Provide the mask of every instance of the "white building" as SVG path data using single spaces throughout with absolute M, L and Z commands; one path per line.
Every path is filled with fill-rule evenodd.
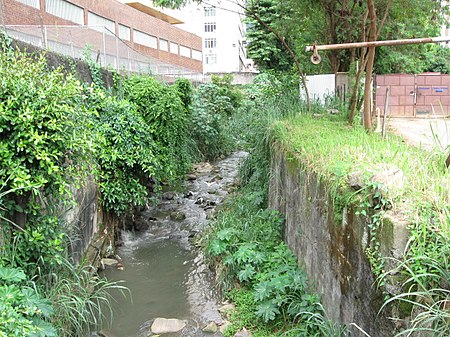
M 154 8 L 156 12 L 166 15 L 174 19 L 171 23 L 175 25 L 179 28 L 202 37 L 203 47 L 203 71 L 205 74 L 218 73 L 254 72 L 253 60 L 246 58 L 245 24 L 243 24 L 245 0 L 206 0 L 200 5 L 194 2 L 190 2 L 183 8 L 176 10 L 155 7 L 150 0 L 139 0 L 138 2 Z M 126 3 L 132 3 L 137 1 L 129 0 L 119 0 Z
M 441 37 L 450 37 L 450 16 L 446 16 L 446 21 L 443 25 L 441 29 Z M 449 1 L 444 1 L 442 4 L 443 7 L 448 6 L 446 7 L 450 6 L 450 5 Z M 450 43 L 448 42 L 442 44 L 445 46 L 450 47 Z

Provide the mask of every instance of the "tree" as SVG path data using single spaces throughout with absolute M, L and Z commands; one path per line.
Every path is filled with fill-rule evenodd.
M 279 71 L 288 71 L 292 69 L 292 61 L 281 42 L 274 33 L 268 33 L 266 28 L 255 19 L 249 18 L 246 20 L 248 29 L 247 37 L 248 47 L 248 56 L 254 60 L 261 70 L 269 70 L 276 69 Z M 248 8 L 259 16 L 261 20 L 271 27 L 276 26 L 281 15 L 279 7 L 281 2 L 273 0 L 262 0 L 264 1 L 252 2 Z M 285 39 L 287 44 L 292 48 L 292 39 Z
M 348 72 L 357 60 L 358 67 L 350 105 L 349 122 L 353 121 L 357 106 L 358 89 L 357 85 L 365 69 L 370 81 L 374 69 L 378 72 L 387 72 L 405 68 L 405 64 L 410 66 L 405 69 L 411 69 L 418 65 L 417 69 L 445 69 L 447 63 L 443 52 L 423 47 L 406 47 L 384 48 L 379 51 L 379 57 L 375 59 L 375 49 L 368 48 L 328 51 L 320 68 L 313 69 L 307 63 L 307 59 L 303 52 L 306 45 L 310 45 L 315 41 L 319 44 L 335 44 L 351 42 L 405 38 L 436 36 L 442 24 L 445 12 L 448 12 L 449 5 L 441 0 L 342 0 L 338 1 L 334 0 L 248 0 L 245 9 L 250 22 L 248 33 L 250 43 L 249 50 L 251 55 L 262 69 L 289 69 L 288 61 L 293 63 L 306 89 L 305 68 L 309 73 L 318 72 Z M 159 4 L 178 6 L 184 4 L 187 0 L 156 0 Z M 235 2 L 243 7 L 243 0 L 223 0 L 230 2 Z M 430 57 L 433 52 L 440 53 L 441 57 Z M 435 58 L 434 64 L 426 61 Z M 366 123 L 368 128 L 369 120 L 367 116 Z M 368 104 L 365 108 L 370 110 Z
M 246 17 L 256 22 L 259 27 L 264 29 L 266 35 L 275 36 L 276 43 L 283 47 L 287 55 L 293 63 L 303 85 L 305 92 L 308 108 L 308 112 L 310 109 L 310 103 L 309 90 L 308 92 L 306 77 L 303 71 L 294 49 L 290 46 L 286 36 L 280 28 L 280 18 L 283 16 L 275 13 L 273 17 L 278 19 L 271 22 L 266 22 L 262 16 L 266 9 L 274 8 L 271 2 L 276 3 L 276 1 L 266 0 L 252 0 L 248 1 L 244 0 L 223 0 L 226 2 L 231 3 L 244 12 Z M 174 8 L 178 8 L 186 4 L 189 0 L 156 0 L 155 4 L 160 6 Z M 204 0 L 193 0 L 200 4 Z M 209 2 L 208 5 L 212 5 Z

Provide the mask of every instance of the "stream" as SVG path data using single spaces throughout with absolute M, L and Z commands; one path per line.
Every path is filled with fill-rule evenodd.
M 166 337 L 184 336 L 188 337 L 221 336 L 220 330 L 214 333 L 201 331 L 208 324 L 213 322 L 219 327 L 225 323 L 219 311 L 222 305 L 220 295 L 215 289 L 213 274 L 205 264 L 202 254 L 195 246 L 195 239 L 203 230 L 214 213 L 216 206 L 220 204 L 236 182 L 239 162 L 248 154 L 244 152 L 236 152 L 225 159 L 212 164 L 206 163 L 197 165 L 179 190 L 166 190 L 155 204 L 142 211 L 134 221 L 132 231 L 122 231 L 121 236 L 122 244 L 115 250 L 124 267 L 107 267 L 104 272 L 107 278 L 115 281 L 124 280 L 132 296 L 115 296 L 116 303 L 112 303 L 114 313 L 112 326 L 97 335 L 111 337 L 137 337 L 157 336 L 150 331 L 155 318 L 175 318 L 185 321 L 186 325 L 180 332 L 162 335 Z

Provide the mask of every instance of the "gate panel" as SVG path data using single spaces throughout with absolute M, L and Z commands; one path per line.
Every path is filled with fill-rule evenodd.
M 450 75 L 445 75 L 432 73 L 418 75 L 400 74 L 377 75 L 375 78 L 376 88 L 376 105 L 380 110 L 383 116 L 386 97 L 386 89 L 389 88 L 390 92 L 388 115 L 395 117 L 407 117 L 450 116 Z
M 416 76 L 416 104 L 415 108 L 416 112 L 416 116 L 427 115 L 442 115 L 440 116 L 450 115 L 450 95 L 449 91 L 450 83 L 450 75 L 432 74 L 421 74 Z

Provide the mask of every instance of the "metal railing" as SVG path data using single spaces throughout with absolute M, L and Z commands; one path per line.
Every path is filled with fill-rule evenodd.
M 37 25 L 6 25 L 0 26 L 10 37 L 50 51 L 65 55 L 77 59 L 85 59 L 87 55 L 91 54 L 92 59 L 96 60 L 102 67 L 114 69 L 121 72 L 142 73 L 149 73 L 159 78 L 164 81 L 173 81 L 174 78 L 187 78 L 197 82 L 204 82 L 205 78 L 202 74 L 183 67 L 167 63 L 150 56 L 141 53 L 129 46 L 126 42 L 104 27 L 94 26 L 59 26 Z

